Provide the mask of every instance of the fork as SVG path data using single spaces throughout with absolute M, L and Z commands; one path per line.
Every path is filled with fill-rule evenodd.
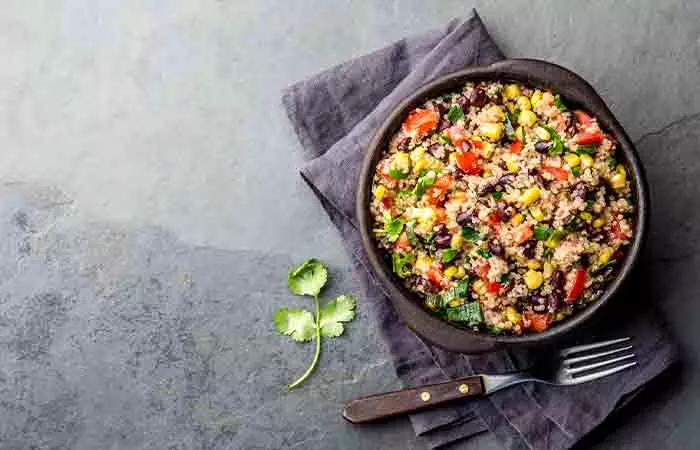
M 451 401 L 485 395 L 525 382 L 535 382 L 553 385 L 576 385 L 605 377 L 627 369 L 636 365 L 635 354 L 630 352 L 632 345 L 627 345 L 630 338 L 626 337 L 584 345 L 574 346 L 558 351 L 553 357 L 536 364 L 528 370 L 498 375 L 475 375 L 457 379 L 447 382 L 363 397 L 347 402 L 343 410 L 343 417 L 352 423 L 365 423 L 401 414 L 417 411 Z

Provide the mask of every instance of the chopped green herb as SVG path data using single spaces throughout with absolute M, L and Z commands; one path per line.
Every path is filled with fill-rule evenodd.
M 503 333 L 504 329 L 500 327 L 494 326 L 487 326 L 486 329 L 490 334 L 495 334 L 495 335 Z
M 391 214 L 387 211 L 385 211 L 384 216 L 384 228 L 383 232 L 389 242 L 395 242 L 400 236 L 403 229 L 404 225 L 400 218 L 392 218 Z
M 566 148 L 557 132 L 552 128 L 546 125 L 542 124 L 541 126 L 549 132 L 552 142 L 549 148 L 549 156 L 560 156 L 565 152 Z
M 447 319 L 451 321 L 464 322 L 469 326 L 477 326 L 483 322 L 483 316 L 479 302 L 475 301 L 473 302 L 469 302 L 457 308 L 448 308 L 446 311 Z
M 440 133 L 438 136 L 438 140 L 444 145 L 448 145 L 453 146 L 453 144 L 449 138 L 449 137 L 444 134 Z
M 500 283 L 504 284 L 508 282 L 509 278 L 508 274 L 502 274 L 500 278 Z
M 403 172 L 396 169 L 392 167 L 392 168 L 389 169 L 389 175 L 391 178 L 398 179 L 404 179 L 409 175 L 410 171 L 407 171 Z
M 393 270 L 400 278 L 404 278 L 408 276 L 412 273 L 412 265 L 415 259 L 415 257 L 411 254 L 392 253 L 392 262 Z
M 545 249 L 543 253 L 543 257 L 548 258 L 552 257 L 553 255 L 553 251 L 550 249 Z
M 576 217 L 571 220 L 571 221 L 564 225 L 564 229 L 567 231 L 572 232 L 578 231 L 581 227 L 582 225 L 580 217 Z
M 447 249 L 442 251 L 442 261 L 446 263 L 448 263 L 452 261 L 457 256 L 458 252 L 458 250 L 454 249 Z
M 560 111 L 565 111 L 568 109 L 566 105 L 561 98 L 559 94 L 556 94 L 554 98 L 554 103 Z
M 469 280 L 466 276 L 465 278 L 457 282 L 456 286 L 455 287 L 455 295 L 460 298 L 468 298 L 469 296 Z
M 464 119 L 464 113 L 461 107 L 457 105 L 453 105 L 449 111 L 447 116 L 448 120 L 452 123 L 455 123 L 460 120 Z
M 575 176 L 579 176 L 580 174 L 580 167 L 576 166 L 571 169 L 573 175 Z
M 509 140 L 515 140 L 515 130 L 513 126 L 513 121 L 512 121 L 510 112 L 506 112 L 505 115 L 505 121 L 504 128 L 506 135 Z
M 466 226 L 462 228 L 462 236 L 466 239 L 470 241 L 474 241 L 475 242 L 480 240 L 481 238 L 479 232 L 472 228 L 468 226 Z
M 593 144 L 584 145 L 580 144 L 577 146 L 576 153 L 579 155 L 587 154 L 588 155 L 593 155 L 597 149 L 597 145 Z
M 549 228 L 544 226 L 539 225 L 535 225 L 534 228 L 533 232 L 533 236 L 536 240 L 540 240 L 545 241 L 548 239 L 552 232 L 553 231 Z
M 421 245 L 415 233 L 415 221 L 410 221 L 406 226 L 406 230 L 407 236 L 409 240 L 413 246 L 417 246 Z
M 322 306 L 320 313 L 320 325 L 322 337 L 329 338 L 334 338 L 343 334 L 344 330 L 343 322 L 348 322 L 354 319 L 355 313 L 356 302 L 354 298 L 346 295 L 341 295 Z
M 290 271 L 288 277 L 288 287 L 295 295 L 305 295 L 317 297 L 327 281 L 327 269 L 321 262 L 315 259 L 309 259 L 299 266 Z
M 595 203 L 595 201 L 593 200 L 587 200 L 587 204 L 586 208 L 588 209 L 592 209 Z
M 503 192 L 501 191 L 495 191 L 491 193 L 491 195 L 495 200 L 499 200 L 502 198 L 503 194 Z
M 437 175 L 435 171 L 429 170 L 423 175 L 419 178 L 413 191 L 414 195 L 418 198 L 422 197 L 425 192 L 428 188 L 434 184 Z
M 487 249 L 481 249 L 477 250 L 477 252 L 478 255 L 488 259 L 492 256 L 490 251 Z
M 617 160 L 614 156 L 610 156 L 607 160 L 608 165 L 611 170 L 614 169 L 617 165 Z

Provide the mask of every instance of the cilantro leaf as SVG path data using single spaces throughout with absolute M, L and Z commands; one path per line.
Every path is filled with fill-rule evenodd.
M 453 105 L 455 106 L 452 106 L 448 113 L 447 117 L 448 119 L 451 123 L 455 123 L 460 120 L 464 119 L 464 113 L 461 107 L 457 105 Z
M 495 191 L 491 193 L 491 195 L 495 200 L 499 200 L 501 199 L 503 195 L 503 191 Z
M 614 156 L 610 156 L 607 160 L 608 166 L 611 170 L 615 168 L 617 165 L 617 160 Z
M 593 155 L 597 149 L 597 145 L 593 144 L 584 145 L 582 144 L 578 144 L 575 153 L 579 155 L 587 154 L 588 155 Z
M 549 148 L 549 156 L 557 156 L 561 155 L 565 152 L 566 148 L 557 132 L 552 128 L 546 125 L 542 124 L 541 126 L 550 133 L 552 144 Z
M 457 256 L 458 252 L 458 250 L 454 249 L 447 249 L 442 251 L 442 261 L 446 263 L 448 263 L 452 261 Z
M 385 211 L 384 216 L 384 234 L 386 235 L 386 239 L 390 242 L 395 242 L 400 236 L 403 230 L 404 224 L 400 218 L 392 218 L 391 214 Z
M 456 284 L 455 289 L 455 295 L 460 298 L 468 298 L 469 296 L 469 279 L 465 277 Z
M 476 229 L 466 226 L 462 228 L 462 232 L 461 233 L 464 238 L 471 241 L 478 241 L 482 238 L 481 237 L 478 231 L 474 230 Z
M 510 112 L 506 112 L 505 115 L 505 119 L 504 128 L 506 135 L 509 140 L 515 140 L 515 129 L 513 126 L 513 120 L 511 116 Z
M 468 302 L 461 306 L 456 308 L 448 308 L 446 311 L 447 319 L 451 321 L 466 322 L 468 326 L 476 326 L 483 322 L 483 316 L 480 305 L 478 301 Z
M 449 137 L 442 133 L 441 132 L 438 136 L 438 140 L 444 145 L 448 145 L 453 146 L 453 144 Z
M 400 278 L 404 278 L 411 274 L 411 270 L 410 265 L 414 263 L 415 257 L 411 254 L 392 253 L 392 262 L 393 270 Z
M 559 94 L 556 94 L 554 98 L 554 103 L 560 111 L 565 111 L 568 109 L 566 105 L 561 98 Z
M 414 195 L 418 198 L 422 197 L 425 192 L 429 187 L 433 185 L 437 176 L 436 171 L 430 170 L 423 175 L 419 178 L 414 189 Z
M 485 257 L 483 258 L 487 259 L 491 258 L 492 254 L 491 253 L 488 249 L 484 249 L 482 248 L 478 250 L 477 251 L 476 253 L 480 256 Z
M 290 270 L 288 277 L 288 285 L 290 290 L 297 295 L 305 295 L 317 297 L 327 281 L 327 269 L 321 262 L 315 259 L 309 259 L 299 266 Z
M 409 175 L 410 171 L 401 171 L 392 167 L 389 170 L 389 176 L 394 179 L 404 179 Z
M 536 240 L 540 240 L 545 241 L 548 239 L 552 232 L 552 231 L 549 227 L 539 225 L 535 225 L 534 228 L 533 232 L 533 236 Z
M 577 166 L 571 169 L 573 175 L 575 176 L 579 176 L 580 174 L 580 168 L 581 167 Z
M 281 334 L 289 336 L 294 340 L 300 342 L 305 342 L 313 339 L 316 329 L 316 323 L 312 313 L 302 308 L 281 308 L 274 313 L 273 321 L 277 330 Z
M 343 322 L 348 322 L 354 319 L 356 303 L 355 299 L 349 296 L 341 295 L 339 297 L 327 303 L 321 308 L 320 320 L 321 336 L 328 338 L 334 338 L 343 334 L 344 330 Z

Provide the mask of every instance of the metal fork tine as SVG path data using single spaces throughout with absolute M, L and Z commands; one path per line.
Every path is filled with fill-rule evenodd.
M 602 352 L 589 355 L 582 356 L 565 359 L 563 362 L 565 364 L 574 364 L 590 360 L 599 358 L 613 354 L 632 349 L 634 347 L 631 345 L 623 347 L 620 348 Z
M 573 354 L 591 350 L 612 345 L 630 340 L 630 337 L 616 339 L 600 342 L 592 344 L 582 345 L 570 347 L 561 351 L 560 354 L 563 358 Z
M 601 378 L 621 371 L 635 366 L 638 362 L 634 361 L 629 363 L 614 367 L 608 369 L 574 378 L 572 376 L 570 383 L 577 384 L 587 382 Z
M 572 368 L 565 368 L 564 370 L 568 373 L 572 375 L 601 367 L 619 362 L 627 359 L 634 358 L 635 354 L 626 355 L 610 359 L 603 361 L 585 365 L 583 366 Z

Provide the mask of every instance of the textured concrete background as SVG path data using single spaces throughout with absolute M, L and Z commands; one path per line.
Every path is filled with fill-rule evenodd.
M 312 255 L 329 262 L 333 276 L 329 294 L 354 291 L 349 264 L 331 224 L 294 169 L 305 159 L 278 102 L 280 89 L 327 67 L 466 13 L 474 5 L 507 55 L 546 58 L 578 71 L 600 91 L 638 145 L 652 184 L 654 207 L 649 257 L 655 274 L 651 293 L 662 307 L 687 352 L 685 369 L 673 390 L 661 383 L 653 388 L 663 390 L 581 446 L 603 449 L 687 449 L 700 441 L 699 319 L 700 159 L 698 153 L 700 114 L 700 6 L 699 2 L 613 1 L 381 1 L 359 0 L 286 2 L 253 0 L 209 1 L 6 0 L 0 12 L 0 319 L 0 449 L 335 449 L 422 448 L 404 418 L 364 429 L 347 426 L 338 415 L 342 402 L 353 396 L 399 386 L 381 343 L 362 318 L 349 326 L 347 336 L 325 346 L 319 370 L 303 388 L 288 394 L 283 386 L 303 370 L 313 350 L 273 335 L 270 318 L 277 306 L 304 303 L 286 293 L 286 268 Z M 481 436 L 458 448 L 498 449 L 489 436 Z

